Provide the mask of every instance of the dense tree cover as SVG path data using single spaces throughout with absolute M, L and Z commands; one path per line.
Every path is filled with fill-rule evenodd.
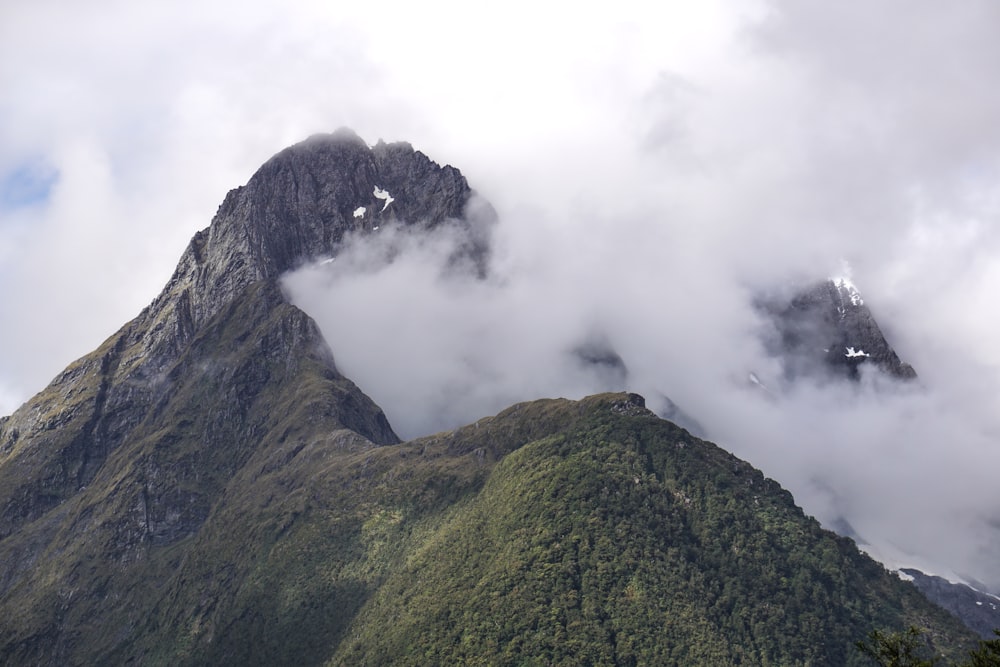
M 150 578 L 130 605 L 144 614 L 127 625 L 84 627 L 76 651 L 91 664 L 202 665 L 247 664 L 734 665 L 864 665 L 867 659 L 852 644 L 872 627 L 896 629 L 919 624 L 936 651 L 955 658 L 976 644 L 973 635 L 914 589 L 859 552 L 854 543 L 824 530 L 796 507 L 789 493 L 746 463 L 643 409 L 635 398 L 616 393 L 575 401 L 548 400 L 519 405 L 456 431 L 380 448 L 344 429 L 319 438 L 289 438 L 255 455 L 231 478 L 197 534 L 164 546 L 148 545 L 141 557 Z M 113 605 L 123 583 L 108 572 L 103 591 L 86 604 Z
M 334 664 L 710 664 L 714 665 L 865 664 L 852 643 L 874 620 L 900 628 L 918 617 L 935 619 L 934 643 L 953 653 L 956 641 L 968 637 L 952 618 L 930 607 L 916 591 L 858 552 L 852 541 L 836 537 L 802 514 L 786 491 L 742 461 L 649 414 L 627 415 L 606 405 L 590 411 L 570 427 L 525 445 L 501 461 L 478 494 L 387 579 L 355 620 L 334 657 Z
M 997 635 L 997 639 L 985 640 L 980 640 L 978 649 L 970 652 L 969 660 L 966 663 L 968 667 L 1000 667 L 1000 628 L 993 631 Z
M 911 625 L 907 630 L 899 632 L 885 632 L 878 630 L 871 631 L 866 640 L 858 641 L 856 645 L 860 652 L 881 667 L 930 667 L 944 665 L 939 656 L 935 656 L 923 636 L 923 630 Z M 969 652 L 967 659 L 961 662 L 957 667 L 1000 667 L 1000 630 L 993 630 L 999 639 L 987 640 L 980 640 L 978 648 Z
M 874 661 L 882 667 L 933 667 L 938 661 L 922 638 L 922 631 L 913 625 L 906 630 L 901 632 L 888 633 L 878 630 L 873 630 L 864 641 L 859 641 L 856 645 L 860 652 Z

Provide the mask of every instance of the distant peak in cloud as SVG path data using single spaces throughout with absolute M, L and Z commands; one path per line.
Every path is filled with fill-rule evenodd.
M 786 382 L 804 378 L 821 379 L 828 377 L 844 377 L 856 380 L 860 377 L 862 364 L 872 364 L 887 376 L 897 379 L 908 380 L 917 377 L 913 367 L 902 361 L 886 339 L 874 317 L 849 277 L 841 276 L 819 282 L 797 292 L 789 299 L 771 297 L 760 300 L 760 306 L 774 328 L 767 333 L 765 344 L 768 350 L 783 362 Z

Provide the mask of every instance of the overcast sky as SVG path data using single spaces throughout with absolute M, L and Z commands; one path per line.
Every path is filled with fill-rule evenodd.
M 628 389 L 672 399 L 704 425 L 712 438 L 782 482 L 810 512 L 828 522 L 844 516 L 890 560 L 967 573 L 1000 585 L 1000 539 L 987 522 L 1000 520 L 1000 310 L 995 306 L 1000 279 L 1000 42 L 1000 6 L 990 0 L 841 2 L 795 1 L 617 2 L 589 11 L 543 3 L 353 3 L 35 2 L 0 5 L 0 337 L 0 414 L 10 413 L 75 358 L 94 348 L 158 294 L 192 234 L 207 225 L 227 190 L 241 184 L 274 152 L 313 133 L 350 125 L 368 142 L 406 140 L 441 163 L 454 164 L 500 213 L 492 279 L 478 284 L 442 278 L 438 269 L 450 239 L 394 237 L 408 250 L 393 266 L 380 266 L 371 240 L 349 248 L 336 268 L 312 269 L 289 279 L 301 304 L 320 321 L 342 369 L 379 402 L 405 437 L 469 421 L 518 400 L 602 390 L 615 380 L 579 368 L 568 351 L 582 343 L 606 341 L 629 366 Z M 921 375 L 917 389 L 803 386 L 773 401 L 745 388 L 749 371 L 766 379 L 775 369 L 759 348 L 753 293 L 849 271 L 893 344 Z

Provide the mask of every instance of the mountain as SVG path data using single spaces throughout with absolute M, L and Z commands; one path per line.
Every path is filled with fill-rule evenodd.
M 351 132 L 315 137 L 279 153 L 260 168 L 246 186 L 229 192 L 209 228 L 194 236 L 166 287 L 150 306 L 92 353 L 73 363 L 48 386 L 0 424 L 0 563 L 0 595 L 4 601 L 6 656 L 46 655 L 53 664 L 74 655 L 79 637 L 92 627 L 115 628 L 100 640 L 104 649 L 127 637 L 157 589 L 160 567 L 172 568 L 173 546 L 211 529 L 243 478 L 260 475 L 316 441 L 398 443 L 382 411 L 338 370 L 315 323 L 282 295 L 277 279 L 303 261 L 333 254 L 346 233 L 370 233 L 381 224 L 437 225 L 460 218 L 473 193 L 457 169 L 438 166 L 406 144 L 379 144 L 372 149 Z M 481 237 L 469 227 L 468 248 L 477 259 L 484 253 Z M 106 600 L 94 608 L 78 600 Z
M 766 297 L 758 300 L 758 307 L 768 316 L 774 327 L 764 339 L 769 352 L 783 361 L 786 379 L 792 381 L 803 376 L 859 379 L 862 366 L 873 366 L 890 377 L 901 380 L 916 379 L 916 373 L 910 365 L 902 361 L 886 339 L 860 293 L 851 281 L 845 278 L 832 278 L 801 289 L 789 297 Z
M 195 235 L 161 295 L 96 350 L 74 363 L 0 425 L 0 661 L 4 664 L 421 664 L 553 662 L 572 664 L 862 664 L 851 643 L 872 628 L 926 627 L 936 649 L 954 656 L 975 638 L 947 613 L 799 510 L 787 492 L 745 463 L 650 412 L 635 394 L 606 394 L 578 401 L 548 400 L 519 405 L 455 431 L 400 444 L 381 409 L 341 372 L 313 320 L 289 302 L 278 281 L 290 268 L 333 257 L 349 234 L 378 234 L 383 226 L 453 227 L 463 240 L 451 259 L 474 280 L 488 269 L 490 216 L 456 168 L 439 166 L 406 143 L 367 145 L 349 130 L 311 138 L 276 155 L 224 200 L 208 229 Z M 580 349 L 580 358 L 616 373 L 620 363 L 598 344 Z
M 943 623 L 935 641 L 945 643 L 963 632 L 908 587 L 859 552 L 853 542 L 823 530 L 796 507 L 789 494 L 746 463 L 647 411 L 640 396 L 622 394 L 595 396 L 579 402 L 542 401 L 517 407 L 446 437 L 460 441 L 494 431 L 531 424 L 536 431 L 512 442 L 528 441 L 496 464 L 479 491 L 409 558 L 404 568 L 391 573 L 347 633 L 351 639 L 337 647 L 335 664 L 425 663 L 430 664 L 515 664 L 530 655 L 543 664 L 862 664 L 853 653 L 851 637 L 866 624 Z
M 899 571 L 905 576 L 912 578 L 914 585 L 930 599 L 956 616 L 968 627 L 977 631 L 983 639 L 994 639 L 994 630 L 1000 627 L 1000 597 L 977 589 L 965 584 L 952 582 L 942 577 L 926 574 L 914 568 L 903 568 Z
M 873 367 L 887 377 L 902 381 L 914 380 L 917 376 L 912 366 L 902 361 L 886 339 L 856 286 L 849 279 L 841 277 L 819 282 L 796 292 L 790 297 L 769 297 L 758 300 L 758 306 L 774 326 L 764 337 L 767 350 L 782 361 L 786 382 L 793 383 L 801 378 L 859 381 L 864 366 Z M 975 590 L 962 582 L 953 582 L 906 567 L 903 571 L 929 599 L 947 609 L 984 638 L 993 638 L 993 628 L 1000 626 L 1000 617 L 995 596 Z M 834 526 L 840 534 L 863 540 L 842 517 Z

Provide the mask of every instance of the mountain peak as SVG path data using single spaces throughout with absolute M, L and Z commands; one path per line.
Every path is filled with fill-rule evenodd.
M 367 147 L 367 145 L 364 141 L 353 129 L 346 126 L 342 126 L 330 133 L 314 133 L 301 142 L 290 147 L 288 150 L 313 141 L 324 142 L 337 141 L 355 143 Z
M 840 295 L 848 301 L 854 306 L 859 306 L 864 304 L 864 300 L 856 286 L 849 277 L 842 276 L 838 277 L 831 277 L 831 281 L 837 289 Z
M 313 136 L 274 155 L 244 185 L 229 192 L 208 228 L 194 235 L 169 282 L 151 304 L 94 351 L 70 365 L 41 392 L 0 423 L 0 489 L 5 490 L 0 511 L 0 563 L 19 563 L 17 535 L 30 535 L 38 553 L 64 539 L 59 548 L 111 568 L 141 561 L 148 546 L 170 544 L 196 534 L 235 477 L 257 478 L 287 462 L 305 448 L 314 453 L 349 447 L 369 447 L 399 442 L 381 409 L 339 372 L 315 322 L 288 301 L 279 284 L 280 275 L 304 263 L 334 255 L 349 234 L 374 234 L 384 223 L 428 228 L 454 218 L 463 231 L 474 227 L 461 219 L 473 192 L 458 169 L 437 164 L 407 144 L 367 145 L 349 129 Z M 32 590 L 53 562 L 32 571 L 0 566 L 0 598 L 13 590 Z M 60 536 L 48 530 L 59 518 L 89 528 Z M 469 233 L 480 246 L 485 247 L 485 235 Z M 81 561 L 74 561 L 64 572 L 75 571 Z
M 774 324 L 773 336 L 766 342 L 770 351 L 784 361 L 786 375 L 790 378 L 806 375 L 831 374 L 857 380 L 860 376 L 861 364 L 873 364 L 888 376 L 906 380 L 916 378 L 913 367 L 902 361 L 886 339 L 857 287 L 848 276 L 837 276 L 818 282 L 797 292 L 789 300 L 765 299 L 759 304 Z
M 370 233 L 381 225 L 392 221 L 410 225 L 435 225 L 449 218 L 460 219 L 472 193 L 464 177 L 454 167 L 438 165 L 407 143 L 379 143 L 372 149 L 352 131 L 343 128 L 331 134 L 313 136 L 282 151 L 263 164 L 246 185 L 230 192 L 209 228 L 209 244 L 226 245 L 250 263 L 246 267 L 258 278 L 274 277 L 316 257 L 333 254 L 347 233 Z M 386 196 L 379 198 L 380 191 L 392 198 L 391 207 Z M 228 270 L 233 268 L 233 261 L 223 262 Z M 354 215 L 362 207 L 365 213 Z
M 276 279 L 282 274 L 305 263 L 334 255 L 347 235 L 376 233 L 382 225 L 433 226 L 450 219 L 462 219 L 473 193 L 463 175 L 453 167 L 439 165 L 407 143 L 380 143 L 372 149 L 354 131 L 343 128 L 329 134 L 316 134 L 275 154 L 256 171 L 247 184 L 229 192 L 208 228 L 194 235 L 166 289 L 151 306 L 154 315 L 179 299 L 187 302 L 187 329 L 195 330 L 247 286 L 257 281 Z M 465 224 L 470 237 L 470 252 L 484 258 L 488 243 L 482 230 Z

